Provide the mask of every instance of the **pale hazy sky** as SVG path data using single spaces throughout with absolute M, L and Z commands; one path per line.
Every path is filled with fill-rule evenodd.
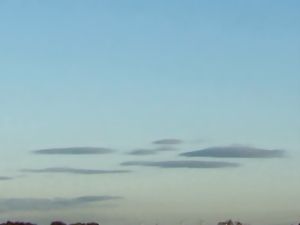
M 0 6 L 0 220 L 25 220 L 46 224 L 51 220 L 78 221 L 97 221 L 105 225 L 172 224 L 177 225 L 184 223 L 188 225 L 211 224 L 230 218 L 251 224 L 268 225 L 287 225 L 300 221 L 300 29 L 300 1 L 253 0 L 245 1 L 155 0 L 151 1 L 91 0 L 18 1 L 2 0 Z

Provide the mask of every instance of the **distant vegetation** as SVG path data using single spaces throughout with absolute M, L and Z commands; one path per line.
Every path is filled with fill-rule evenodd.
M 244 225 L 242 223 L 238 221 L 234 222 L 232 220 L 228 220 L 224 222 L 219 222 L 218 225 Z
M 0 225 L 38 225 L 33 223 L 27 222 L 14 222 L 8 221 L 4 223 L 0 223 Z M 246 225 L 238 221 L 226 220 L 228 221 L 220 222 L 216 225 Z M 68 224 L 70 225 L 98 225 L 100 224 L 93 222 L 85 223 L 77 222 L 79 223 L 74 223 Z M 58 221 L 52 221 L 50 225 L 69 225 L 63 222 L 59 221 Z M 299 224 L 296 225 L 300 225 L 300 222 Z
M 8 221 L 4 223 L 0 223 L 0 225 L 36 225 L 36 224 L 28 222 L 14 222 Z M 69 225 L 98 225 L 100 224 L 93 222 L 89 222 L 91 223 L 74 223 Z M 52 225 L 67 225 L 66 223 L 59 221 L 55 221 L 50 224 Z

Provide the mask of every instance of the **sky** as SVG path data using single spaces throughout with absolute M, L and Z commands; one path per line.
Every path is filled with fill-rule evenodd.
M 9 220 L 32 221 L 43 225 L 55 220 L 74 222 L 96 221 L 104 225 L 181 225 L 212 225 L 230 218 L 254 225 L 288 225 L 299 222 L 300 170 L 300 2 L 296 0 L 209 1 L 191 0 L 139 1 L 77 0 L 49 1 L 1 0 L 0 6 L 0 223 Z

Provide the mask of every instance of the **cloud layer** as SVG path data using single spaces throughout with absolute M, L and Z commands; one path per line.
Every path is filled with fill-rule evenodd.
M 127 166 L 145 166 L 150 167 L 169 168 L 217 168 L 237 167 L 240 165 L 236 163 L 217 161 L 157 161 L 159 162 L 153 161 L 131 161 L 127 162 L 124 162 L 120 165 Z
M 190 157 L 209 157 L 228 158 L 279 158 L 284 156 L 284 151 L 280 150 L 271 150 L 258 148 L 242 146 L 225 146 L 223 147 L 213 147 L 207 148 L 200 150 L 188 152 L 180 154 L 180 155 Z
M 100 202 L 104 201 L 121 199 L 121 197 L 115 196 L 108 196 L 104 195 L 106 196 L 83 196 L 75 198 L 19 198 L 6 198 L 0 199 L 0 212 L 10 211 L 29 210 L 41 210 L 58 209 L 70 207 L 79 206 L 94 202 Z
M 152 142 L 153 144 L 164 145 L 177 145 L 183 143 L 183 141 L 179 139 L 159 139 L 161 140 L 157 140 Z
M 53 168 L 35 169 L 25 169 L 21 170 L 22 172 L 39 173 L 56 173 L 75 174 L 92 175 L 101 174 L 113 174 L 128 173 L 131 171 L 127 170 L 103 170 L 85 169 L 72 168 L 64 167 L 51 167 Z
M 37 150 L 36 150 L 32 152 L 36 154 L 55 155 L 84 155 L 99 154 L 103 154 L 115 152 L 113 150 L 108 148 L 92 147 L 70 147 L 68 148 L 53 148 Z

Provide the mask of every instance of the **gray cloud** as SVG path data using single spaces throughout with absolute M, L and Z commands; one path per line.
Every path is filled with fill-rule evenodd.
M 284 151 L 280 150 L 270 150 L 258 148 L 242 146 L 227 146 L 223 147 L 213 147 L 207 148 L 200 150 L 183 153 L 179 155 L 190 157 L 209 157 L 228 158 L 279 158 L 284 156 Z
M 155 149 L 155 150 L 159 152 L 162 151 L 175 151 L 179 149 L 169 145 L 162 145 L 164 146 L 160 146 Z
M 138 156 L 147 155 L 153 155 L 157 153 L 157 150 L 153 149 L 136 149 L 138 150 L 134 150 L 129 153 L 131 155 L 140 155 Z
M 173 151 L 178 150 L 178 149 L 171 146 L 158 146 L 157 148 L 149 149 L 137 149 L 130 152 L 128 153 L 131 155 L 143 156 L 144 155 L 152 155 L 156 154 L 160 152 L 167 151 Z
M 117 196 L 109 196 L 103 195 L 105 196 L 83 196 L 75 198 L 4 198 L 0 199 L 0 212 L 10 211 L 29 210 L 43 210 L 58 209 L 71 207 L 80 206 L 91 203 L 96 202 L 100 202 L 104 201 L 121 199 L 121 197 Z
M 14 178 L 5 176 L 0 176 L 0 181 L 3 180 L 12 180 Z
M 103 154 L 115 152 L 113 150 L 108 148 L 92 147 L 70 147 L 68 148 L 53 148 L 37 150 L 36 150 L 32 152 L 36 154 L 55 155 L 82 155 L 99 154 Z
M 183 143 L 183 141 L 179 139 L 159 139 L 161 140 L 157 140 L 152 142 L 153 144 L 164 145 L 177 145 Z
M 128 173 L 131 171 L 127 170 L 104 170 L 86 169 L 71 168 L 63 167 L 51 167 L 53 168 L 35 169 L 25 169 L 21 170 L 22 172 L 39 173 L 56 173 L 75 174 L 92 175 L 101 174 L 113 174 Z
M 151 161 L 130 161 L 128 162 L 124 162 L 120 165 L 127 166 L 145 166 L 150 167 L 169 168 L 220 168 L 233 167 L 237 167 L 240 165 L 236 163 L 216 161 L 157 161 L 159 162 Z

